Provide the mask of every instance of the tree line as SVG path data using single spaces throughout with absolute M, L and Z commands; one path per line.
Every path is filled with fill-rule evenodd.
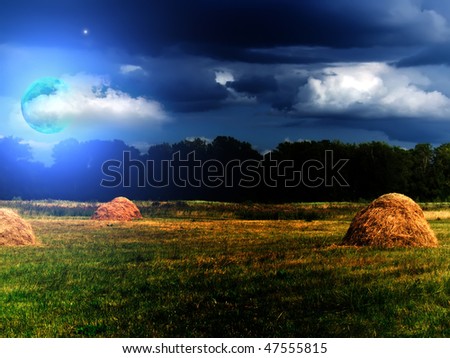
M 95 140 L 82 142 L 72 139 L 63 141 L 53 147 L 53 165 L 47 166 L 33 160 L 31 147 L 17 138 L 5 137 L 0 139 L 0 199 L 58 199 L 88 201 L 104 201 L 120 195 L 137 200 L 200 200 L 280 202 L 307 201 L 346 201 L 369 200 L 387 192 L 400 192 L 420 201 L 445 201 L 450 199 L 450 143 L 434 147 L 429 144 L 417 144 L 413 149 L 406 149 L 380 142 L 352 144 L 326 140 L 318 141 L 284 142 L 268 153 L 261 153 L 254 149 L 251 144 L 231 137 L 220 136 L 209 142 L 201 139 L 187 140 L 172 144 L 165 143 L 151 146 L 145 154 L 119 140 L 107 141 Z

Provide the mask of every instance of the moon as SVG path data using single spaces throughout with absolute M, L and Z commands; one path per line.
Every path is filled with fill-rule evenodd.
M 30 127 L 39 132 L 46 134 L 51 134 L 61 132 L 67 125 L 70 119 L 66 118 L 63 118 L 55 111 L 49 108 L 47 101 L 52 98 L 57 98 L 58 95 L 63 94 L 68 91 L 68 86 L 63 80 L 53 77 L 44 77 L 32 83 L 26 91 L 21 100 L 21 108 L 23 117 Z

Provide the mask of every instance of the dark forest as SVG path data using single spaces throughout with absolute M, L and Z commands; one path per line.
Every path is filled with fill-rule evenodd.
M 217 137 L 211 143 L 200 139 L 172 144 L 166 143 L 149 147 L 147 153 L 143 153 L 119 140 L 78 142 L 72 139 L 61 142 L 53 148 L 53 165 L 47 166 L 33 160 L 31 148 L 16 138 L 6 137 L 0 140 L 0 199 L 58 199 L 84 201 L 105 201 L 120 195 L 137 200 L 199 200 L 273 202 L 354 201 L 372 199 L 384 193 L 399 192 L 421 201 L 444 201 L 450 199 L 450 143 L 435 147 L 429 144 L 417 144 L 413 149 L 405 149 L 380 142 L 349 144 L 336 141 L 281 142 L 273 151 L 264 155 L 253 149 L 252 144 L 229 137 Z

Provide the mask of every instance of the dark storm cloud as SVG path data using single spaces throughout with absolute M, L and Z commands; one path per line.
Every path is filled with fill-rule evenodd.
M 171 0 L 165 1 L 147 0 L 121 1 L 115 0 L 77 1 L 44 0 L 40 1 L 4 0 L 0 17 L 0 41 L 34 42 L 38 41 L 60 46 L 71 44 L 120 47 L 134 52 L 154 55 L 174 47 L 213 58 L 250 62 L 273 63 L 291 63 L 295 61 L 311 61 L 315 59 L 252 51 L 258 49 L 301 45 L 340 48 L 380 46 L 416 45 L 439 42 L 448 39 L 449 31 L 445 20 L 439 12 L 421 7 L 421 2 L 409 0 L 399 1 L 380 0 L 376 1 L 326 0 L 305 1 L 287 0 L 240 0 L 220 1 L 198 0 Z M 91 28 L 90 39 L 82 39 L 80 33 L 84 25 Z
M 305 45 L 335 47 L 354 47 L 358 46 L 419 44 L 442 41 L 448 38 L 449 33 L 443 17 L 435 11 L 422 8 L 418 1 L 409 1 L 393 2 L 389 0 L 368 1 L 334 0 L 301 1 L 289 0 L 250 0 L 218 1 L 195 0 L 193 1 L 167 1 L 147 7 L 149 18 L 148 29 L 153 29 L 157 39 L 164 43 L 191 43 L 208 45 L 205 51 L 223 48 L 269 48 L 279 46 Z M 156 21 L 163 18 L 166 21 Z
M 401 141 L 420 143 L 422 142 L 433 143 L 438 143 L 449 142 L 448 133 L 450 133 L 450 123 L 445 121 L 427 121 L 425 125 L 423 120 L 415 118 L 415 119 L 408 118 L 384 123 L 383 127 L 384 131 L 390 138 Z M 377 129 L 373 123 L 370 127 Z M 408 127 L 408 131 L 404 129 Z
M 234 82 L 230 82 L 227 86 L 234 89 L 238 92 L 244 92 L 250 94 L 259 94 L 267 92 L 275 92 L 278 88 L 278 84 L 276 80 L 273 76 L 268 75 L 264 76 L 245 76 Z
M 294 51 L 288 51 L 277 48 L 271 49 L 245 48 L 226 46 L 219 44 L 190 43 L 188 44 L 185 43 L 177 47 L 180 51 L 188 54 L 200 56 L 207 56 L 213 59 L 224 61 L 236 61 L 249 63 L 268 64 L 310 64 L 328 62 L 332 62 L 336 59 L 319 49 L 312 49 L 310 48 L 305 51 L 300 50 Z
M 202 111 L 219 108 L 222 101 L 226 99 L 228 95 L 226 89 L 222 86 L 216 83 L 208 76 L 191 76 L 188 74 L 181 74 L 175 78 L 160 78 L 156 81 L 152 82 L 153 89 L 158 96 L 158 100 L 162 102 L 165 106 L 173 111 L 189 112 L 196 111 Z
M 366 123 L 358 123 L 355 127 L 372 130 L 380 130 L 382 127 L 383 132 L 387 134 L 390 139 L 400 141 L 418 143 L 443 143 L 449 141 L 448 133 L 450 133 L 450 123 L 446 121 L 429 120 L 424 123 L 423 119 L 411 118 L 403 118 L 394 120 L 382 119 Z
M 252 97 L 256 98 L 259 103 L 267 105 L 281 113 L 292 110 L 293 105 L 296 103 L 297 99 L 298 88 L 305 83 L 305 80 L 298 78 L 298 76 L 283 80 L 279 82 L 274 75 L 244 75 L 243 77 L 239 78 L 235 81 L 227 83 L 227 87 L 231 88 L 237 92 Z
M 450 49 L 447 43 L 446 45 L 432 46 L 420 51 L 413 55 L 404 58 L 397 62 L 397 67 L 408 67 L 428 65 L 439 65 L 441 64 L 450 65 Z
M 215 72 L 210 64 L 188 57 L 184 56 L 179 58 L 166 58 L 142 60 L 139 65 L 142 69 L 128 73 L 118 73 L 112 77 L 113 82 L 117 84 L 120 88 L 127 88 L 134 96 L 143 96 L 156 99 L 163 104 L 164 108 L 170 111 L 179 112 L 200 112 L 208 110 L 220 108 L 223 102 L 228 96 L 228 92 L 226 88 L 215 81 Z
M 335 116 L 328 118 L 313 119 L 309 118 L 287 121 L 281 124 L 280 127 L 293 129 L 298 128 L 308 129 L 315 128 L 323 128 L 324 132 L 328 128 L 334 128 L 338 127 L 342 130 L 364 130 L 374 132 L 383 132 L 391 141 L 410 143 L 439 143 L 448 142 L 448 133 L 450 133 L 450 123 L 442 121 L 429 121 L 424 125 L 423 120 L 415 118 L 398 118 L 394 119 L 384 118 L 380 118 L 376 120 L 366 120 L 350 119 L 346 116 Z
M 248 118 L 253 118 L 251 124 L 258 125 L 262 116 L 268 113 L 281 122 L 295 117 L 294 126 L 305 125 L 304 117 L 316 117 L 317 128 L 334 125 L 346 128 L 359 128 L 387 133 L 391 138 L 420 141 L 437 139 L 449 132 L 447 123 L 435 119 L 450 113 L 450 94 L 443 89 L 448 85 L 440 71 L 427 69 L 399 68 L 403 66 L 450 63 L 450 52 L 446 48 L 450 40 L 448 21 L 450 6 L 436 0 L 231 0 L 223 1 L 201 0 L 38 0 L 2 0 L 0 6 L 0 53 L 12 54 L 10 48 L 23 49 L 39 48 L 25 53 L 48 53 L 51 48 L 75 55 L 73 59 L 51 56 L 35 60 L 43 74 L 51 67 L 58 73 L 92 73 L 109 77 L 114 87 L 134 97 L 141 96 L 161 103 L 178 124 L 187 118 L 203 117 L 210 127 L 197 129 L 214 133 L 226 131 L 231 117 L 240 125 Z M 19 51 L 11 59 L 12 66 L 32 67 L 29 62 L 17 61 L 21 56 Z M 216 76 L 217 70 L 233 78 L 226 83 L 218 83 Z M 194 120 L 186 120 L 184 129 L 196 131 Z M 0 55 L 0 76 L 8 71 Z M 82 57 L 86 54 L 90 64 L 82 64 Z M 89 27 L 89 35 L 84 37 L 81 30 Z M 409 115 L 415 119 L 403 119 Z M 57 65 L 51 64 L 52 57 Z M 94 51 L 96 60 L 92 61 Z

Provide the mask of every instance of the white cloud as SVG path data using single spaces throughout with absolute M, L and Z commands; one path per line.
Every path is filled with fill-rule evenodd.
M 298 96 L 298 103 L 294 106 L 298 112 L 311 115 L 354 114 L 364 117 L 387 117 L 391 116 L 400 117 L 449 118 L 450 114 L 450 99 L 442 93 L 437 91 L 429 91 L 425 89 L 430 83 L 429 79 L 422 75 L 418 71 L 397 69 L 383 63 L 362 63 L 329 67 L 308 78 L 306 85 L 300 88 Z
M 412 0 L 403 0 L 395 2 L 389 1 L 388 6 L 384 6 L 387 10 L 386 16 L 379 20 L 386 25 L 401 26 L 405 26 L 405 30 L 419 39 L 423 39 L 427 41 L 440 42 L 448 40 L 450 35 L 448 24 L 446 18 L 434 10 L 428 9 L 424 9 L 419 2 Z
M 118 124 L 125 125 L 140 123 L 158 123 L 168 119 L 160 103 L 141 97 L 133 97 L 127 93 L 113 88 L 107 80 L 101 77 L 97 76 L 79 74 L 75 76 L 63 76 L 62 80 L 67 83 L 68 89 L 48 96 L 42 95 L 36 98 L 29 103 L 29 111 L 35 116 L 41 118 L 67 118 L 71 119 L 74 125 L 83 124 Z
M 219 70 L 215 72 L 215 81 L 219 84 L 223 85 L 224 87 L 227 83 L 228 82 L 233 82 L 235 81 L 234 77 L 232 73 L 226 70 Z
M 141 72 L 145 73 L 144 69 L 140 66 L 128 64 L 120 66 L 120 73 L 123 74 L 127 74 L 135 72 Z
M 207 143 L 212 143 L 213 140 L 210 138 L 209 138 L 202 136 L 197 137 L 193 136 L 189 136 L 191 137 L 186 137 L 185 140 L 189 142 L 193 142 L 199 139 Z

